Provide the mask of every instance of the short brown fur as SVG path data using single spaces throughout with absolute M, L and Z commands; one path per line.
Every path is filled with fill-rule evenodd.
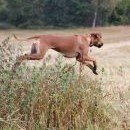
M 23 60 L 38 60 L 42 59 L 48 50 L 48 49 L 52 49 L 63 54 L 65 57 L 69 58 L 73 58 L 75 57 L 77 61 L 81 62 L 81 63 L 86 65 L 92 70 L 94 74 L 99 74 L 96 72 L 97 68 L 96 60 L 88 55 L 89 49 L 89 47 L 95 46 L 99 48 L 103 46 L 103 44 L 101 40 L 101 34 L 97 33 L 91 33 L 89 36 L 88 34 L 82 35 L 62 36 L 54 35 L 41 35 L 33 36 L 23 40 L 22 39 L 18 39 L 14 34 L 15 39 L 19 40 L 20 41 L 27 41 L 33 39 L 38 39 L 39 41 L 39 43 L 37 44 L 35 43 L 32 45 L 31 52 L 30 54 L 26 54 L 18 57 L 17 59 L 18 59 L 15 65 L 14 64 L 14 68 L 22 63 Z M 93 64 L 92 66 L 89 62 L 92 62 Z

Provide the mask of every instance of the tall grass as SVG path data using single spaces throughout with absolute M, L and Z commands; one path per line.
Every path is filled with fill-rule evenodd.
M 41 67 L 29 67 L 25 64 L 23 64 L 13 72 L 11 68 L 15 61 L 16 54 L 21 53 L 21 49 L 14 49 L 9 43 L 9 37 L 5 41 L 0 44 L 0 91 L 0 130 L 110 130 L 115 127 L 110 115 L 113 114 L 113 110 L 110 104 L 106 100 L 101 87 L 101 82 L 94 80 L 83 75 L 79 76 L 75 67 L 71 64 L 63 64 L 62 57 L 60 56 L 56 58 L 56 62 L 52 65 L 47 64 L 51 58 L 49 57 L 45 59 Z

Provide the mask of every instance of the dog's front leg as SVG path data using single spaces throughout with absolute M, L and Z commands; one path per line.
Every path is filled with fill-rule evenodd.
M 93 73 L 97 75 L 99 73 L 96 72 L 97 68 L 97 63 L 95 59 L 87 55 L 88 56 L 83 56 L 83 63 L 85 61 L 89 61 L 93 62 L 94 67 L 93 68 Z
M 97 66 L 96 61 L 93 59 L 89 57 L 85 56 L 78 55 L 80 56 L 76 57 L 76 60 L 89 67 L 93 72 L 93 73 L 97 75 L 99 73 L 96 72 Z M 92 65 L 87 61 L 93 62 L 93 65 Z
M 98 74 L 96 71 L 95 67 L 86 61 L 83 63 L 90 68 L 95 75 L 99 75 Z

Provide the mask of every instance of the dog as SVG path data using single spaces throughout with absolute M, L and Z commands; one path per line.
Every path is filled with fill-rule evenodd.
M 89 67 L 93 72 L 93 73 L 97 75 L 98 74 L 96 70 L 97 70 L 97 65 L 96 60 L 88 55 L 89 50 L 89 46 L 90 47 L 94 46 L 100 48 L 103 46 L 103 42 L 101 41 L 102 37 L 100 33 L 93 33 L 89 34 L 77 35 L 67 36 L 49 35 L 37 35 L 30 37 L 26 39 L 20 39 L 16 37 L 16 35 L 13 37 L 19 41 L 27 41 L 33 39 L 38 40 L 38 43 L 33 43 L 32 45 L 30 54 L 25 54 L 18 57 L 16 63 L 15 62 L 14 67 L 15 69 L 17 65 L 18 66 L 25 60 L 41 60 L 45 55 L 48 50 L 48 49 L 52 49 L 63 54 L 64 57 L 71 58 L 76 58 L 77 61 Z M 91 61 L 93 64 L 93 65 L 90 63 Z

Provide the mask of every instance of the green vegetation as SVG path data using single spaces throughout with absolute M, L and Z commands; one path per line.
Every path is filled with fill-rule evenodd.
M 9 37 L 0 45 L 0 57 L 2 57 L 0 61 L 0 115 L 0 129 L 3 130 L 65 130 L 108 130 L 116 127 L 116 123 L 114 121 L 114 111 L 111 105 L 107 100 L 107 93 L 103 92 L 101 86 L 102 86 L 101 82 L 84 76 L 79 76 L 75 71 L 75 67 L 71 64 L 64 64 L 59 56 L 53 66 L 46 63 L 52 58 L 47 57 L 41 67 L 29 67 L 24 64 L 14 72 L 11 70 L 11 66 L 15 63 L 15 53 L 21 53 L 21 49 L 14 49 L 9 43 Z
M 77 0 L 27 0 L 1 0 L 0 3 L 0 28 L 42 28 L 63 27 L 68 27 L 87 26 L 91 27 L 100 26 L 113 25 L 130 24 L 130 14 L 129 16 L 130 8 L 130 0 Z

